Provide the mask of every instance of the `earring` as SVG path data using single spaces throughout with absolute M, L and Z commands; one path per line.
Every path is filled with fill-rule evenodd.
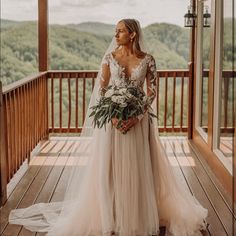
M 133 38 L 131 38 L 131 42 L 133 42 Z

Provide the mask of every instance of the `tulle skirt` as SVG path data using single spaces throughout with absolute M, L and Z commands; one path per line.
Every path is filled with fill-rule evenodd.
M 177 182 L 166 154 L 155 128 L 149 121 L 147 113 L 142 120 L 124 135 L 109 124 L 104 129 L 95 129 L 93 138 L 81 142 L 80 150 L 83 154 L 77 159 L 72 172 L 64 201 L 55 203 L 39 203 L 24 209 L 12 210 L 9 217 L 9 223 L 23 225 L 28 229 L 32 231 L 47 232 L 47 236 L 109 236 L 113 234 L 121 236 L 140 236 L 159 235 L 159 226 L 166 226 L 169 235 L 180 236 L 194 236 L 201 235 L 200 230 L 206 228 L 205 220 L 209 212 L 197 200 Z

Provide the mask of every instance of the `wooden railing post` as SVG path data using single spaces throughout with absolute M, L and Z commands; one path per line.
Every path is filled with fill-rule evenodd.
M 190 36 L 190 55 L 189 72 L 189 76 L 188 95 L 188 139 L 192 139 L 193 129 L 193 101 L 194 87 L 193 89 L 194 82 L 195 72 L 194 74 L 195 55 L 195 29 L 196 23 L 194 19 L 193 26 L 191 27 Z M 193 11 L 196 11 L 196 0 L 192 0 L 191 2 L 192 2 Z
M 6 128 L 5 130 L 6 125 L 4 117 L 5 115 L 3 103 L 2 83 L 0 80 L 0 173 L 0 206 L 2 206 L 6 200 L 7 198 L 7 193 L 6 189 L 7 185 L 7 172 L 6 174 L 7 166 L 6 151 L 7 147 L 6 136 Z
M 190 62 L 189 65 L 189 72 L 188 89 L 188 139 L 192 139 L 193 125 L 193 83 L 194 85 L 193 76 L 194 72 L 193 68 L 194 68 L 193 62 Z
M 47 71 L 48 69 L 48 0 L 38 0 L 38 35 L 39 33 L 38 42 L 39 48 L 38 52 L 39 56 L 39 71 L 42 72 Z

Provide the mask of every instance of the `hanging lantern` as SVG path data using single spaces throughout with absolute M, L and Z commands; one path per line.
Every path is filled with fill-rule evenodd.
M 192 10 L 192 6 L 188 6 L 188 11 L 184 16 L 185 22 L 184 27 L 193 27 L 194 21 L 196 16 L 194 12 Z
M 203 27 L 210 27 L 210 21 L 211 15 L 208 11 L 208 6 L 205 6 L 205 11 L 203 15 Z

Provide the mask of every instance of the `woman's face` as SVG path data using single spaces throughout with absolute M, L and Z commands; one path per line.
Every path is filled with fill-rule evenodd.
M 129 44 L 131 39 L 131 35 L 125 25 L 122 21 L 118 23 L 116 27 L 116 31 L 115 35 L 116 41 L 119 46 L 121 45 L 125 45 Z

